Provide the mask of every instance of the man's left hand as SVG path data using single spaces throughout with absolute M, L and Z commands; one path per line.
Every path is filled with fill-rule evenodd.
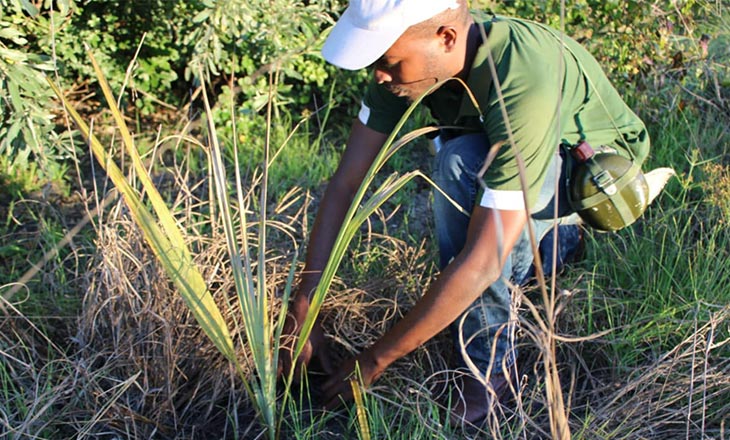
M 325 408 L 332 410 L 344 403 L 352 400 L 353 396 L 351 380 L 357 380 L 361 379 L 363 386 L 367 387 L 375 381 L 382 374 L 383 370 L 378 367 L 374 358 L 367 349 L 359 355 L 346 361 L 343 365 L 334 372 L 322 387 Z

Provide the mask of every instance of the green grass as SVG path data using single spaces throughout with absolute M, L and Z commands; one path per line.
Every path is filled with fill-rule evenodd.
M 705 322 L 713 310 L 727 303 L 727 291 L 724 287 L 730 280 L 730 273 L 722 263 L 727 257 L 727 247 L 730 241 L 726 228 L 704 224 L 702 216 L 683 213 L 682 217 L 666 217 L 656 220 L 656 224 L 645 224 L 641 236 L 632 230 L 613 237 L 596 237 L 590 246 L 593 250 L 590 261 L 583 263 L 591 273 L 596 274 L 591 287 L 590 313 L 585 315 L 583 323 L 577 314 L 578 328 L 584 323 L 588 334 L 594 331 L 613 329 L 611 346 L 617 369 L 616 374 L 633 369 L 675 346 L 691 332 L 695 318 Z M 704 229 L 699 240 L 695 228 Z
M 730 280 L 730 272 L 726 264 L 730 242 L 730 235 L 725 225 L 726 219 L 719 207 L 708 204 L 712 189 L 723 183 L 719 181 L 704 190 L 698 182 L 703 178 L 700 165 L 690 156 L 689 149 L 702 144 L 702 155 L 713 158 L 726 156 L 727 126 L 718 126 L 713 115 L 705 121 L 686 122 L 686 114 L 667 114 L 659 136 L 654 141 L 654 154 L 651 160 L 655 165 L 671 163 L 681 174 L 667 188 L 661 198 L 634 227 L 613 235 L 595 234 L 591 243 L 589 259 L 582 265 L 591 277 L 589 311 L 582 322 L 578 314 L 578 327 L 586 326 L 587 333 L 613 328 L 611 345 L 618 372 L 632 369 L 670 349 L 692 332 L 695 321 L 705 322 L 717 308 L 728 303 L 727 285 Z

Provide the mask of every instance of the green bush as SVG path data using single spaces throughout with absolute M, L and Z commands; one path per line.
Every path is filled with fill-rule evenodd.
M 689 0 L 673 2 L 656 2 L 644 0 L 617 1 L 577 0 L 565 6 L 561 17 L 561 0 L 524 1 L 520 0 L 511 0 L 502 2 L 476 1 L 482 8 L 492 9 L 497 13 L 522 17 L 542 22 L 563 30 L 583 44 L 597 59 L 613 82 L 627 99 L 641 101 L 641 107 L 663 110 L 669 103 L 656 101 L 656 92 L 670 91 L 675 94 L 680 93 L 682 87 L 702 94 L 717 72 L 718 65 L 709 70 L 708 45 L 715 46 L 720 42 L 713 41 L 716 33 L 720 39 L 724 32 L 716 32 L 713 24 L 721 21 L 721 4 L 698 0 Z
M 127 84 L 130 94 L 124 96 L 123 104 L 132 104 L 145 116 L 157 111 L 157 104 L 165 102 L 175 106 L 184 100 L 187 94 L 184 85 L 178 81 L 192 50 L 183 42 L 196 26 L 189 18 L 197 12 L 199 2 L 157 0 L 137 1 L 111 0 L 91 0 L 72 4 L 71 16 L 67 26 L 55 32 L 48 32 L 38 41 L 39 49 L 47 53 L 55 46 L 59 71 L 67 84 L 76 84 L 93 80 L 94 76 L 86 52 L 85 45 L 94 53 L 114 89 L 119 90 L 123 84 Z M 129 76 L 127 72 L 133 60 Z
M 41 71 L 55 72 L 56 78 L 67 90 L 85 92 L 83 111 L 95 113 L 104 105 L 101 98 L 88 99 L 89 86 L 100 97 L 86 52 L 87 48 L 93 52 L 114 90 L 120 90 L 121 107 L 132 117 L 154 116 L 162 105 L 178 109 L 189 101 L 201 83 L 200 72 L 214 88 L 214 101 L 226 101 L 214 107 L 224 139 L 232 139 L 231 121 L 236 120 L 238 133 L 257 142 L 244 144 L 251 150 L 260 149 L 265 124 L 263 107 L 269 96 L 269 74 L 275 76 L 274 114 L 284 132 L 303 117 L 329 105 L 331 87 L 334 83 L 346 93 L 338 94 L 338 102 L 347 104 L 348 112 L 334 114 L 343 121 L 350 118 L 355 109 L 366 72 L 344 72 L 326 64 L 318 52 L 326 29 L 334 22 L 329 13 L 343 8 L 341 1 L 312 2 L 297 0 L 256 1 L 158 0 L 131 2 L 122 0 L 50 1 L 0 0 L 0 91 L 1 181 L 10 181 L 25 190 L 40 186 L 45 180 L 62 179 L 69 166 L 71 141 L 63 142 L 55 132 L 54 113 L 57 106 L 46 86 Z M 310 131 L 313 142 L 319 144 L 322 126 Z M 192 118 L 201 109 L 193 107 Z
M 247 110 L 260 111 L 267 100 L 269 72 L 275 72 L 278 77 L 277 102 L 282 105 L 294 104 L 293 112 L 297 113 L 327 92 L 326 82 L 341 73 L 325 63 L 318 53 L 324 31 L 334 22 L 329 13 L 342 8 L 340 0 L 313 2 L 298 0 L 255 1 L 233 0 L 151 0 L 140 3 L 121 0 L 89 0 L 82 3 L 71 3 L 72 16 L 67 26 L 55 33 L 47 32 L 37 43 L 42 52 L 49 53 L 55 43 L 60 71 L 68 84 L 92 80 L 93 76 L 82 41 L 93 51 L 112 87 L 119 90 L 124 83 L 129 63 L 134 59 L 128 84 L 131 98 L 127 97 L 143 114 L 152 114 L 161 100 L 178 107 L 185 103 L 200 84 L 199 72 L 204 72 L 205 80 L 219 88 L 225 84 L 233 84 L 241 105 Z
M 70 156 L 71 143 L 55 133 L 52 94 L 45 84 L 44 73 L 53 72 L 53 64 L 50 56 L 38 54 L 28 50 L 39 31 L 47 22 L 38 9 L 28 2 L 19 2 L 15 0 L 0 0 L 0 183 L 6 192 L 35 190 L 49 181 L 61 182 L 67 169 L 63 162 Z

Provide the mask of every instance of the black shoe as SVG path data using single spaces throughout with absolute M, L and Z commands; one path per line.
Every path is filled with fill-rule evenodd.
M 471 374 L 463 374 L 456 379 L 456 385 L 451 398 L 452 407 L 450 413 L 451 422 L 456 425 L 477 425 L 484 421 L 490 413 L 494 412 L 497 406 L 505 403 L 510 393 L 510 382 L 507 377 L 501 374 L 492 374 L 486 386 Z

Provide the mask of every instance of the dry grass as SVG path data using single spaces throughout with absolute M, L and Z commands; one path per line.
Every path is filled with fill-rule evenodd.
M 257 438 L 263 431 L 236 373 L 201 330 L 157 262 L 121 203 L 112 206 L 96 224 L 97 249 L 85 275 L 83 307 L 72 342 L 60 348 L 11 306 L 0 321 L 0 376 L 5 394 L 0 405 L 0 433 L 12 438 L 127 438 L 134 439 Z M 574 438 L 597 439 L 724 438 L 725 417 L 730 411 L 730 365 L 727 334 L 729 307 L 717 308 L 709 322 L 696 322 L 693 334 L 672 350 L 622 378 L 595 354 L 611 341 L 609 336 L 560 344 L 557 358 Z M 550 428 L 541 364 L 541 347 L 525 336 L 519 360 L 522 378 L 517 404 L 499 414 L 499 423 L 478 427 L 447 427 L 444 417 L 454 356 L 448 335 L 441 335 L 393 365 L 365 396 L 381 413 L 372 436 L 416 426 L 435 438 L 549 438 Z M 406 241 L 373 231 L 379 228 L 367 224 L 323 307 L 324 326 L 337 357 L 344 358 L 371 344 L 416 302 L 435 274 L 433 252 L 427 240 Z M 187 238 L 196 252 L 196 260 L 237 341 L 239 355 L 246 360 L 225 244 L 217 227 L 196 220 L 206 205 L 193 195 L 201 189 L 183 188 L 175 204 L 180 222 L 197 227 Z M 271 210 L 273 230 L 267 267 L 272 298 L 280 294 L 286 281 L 291 248 L 307 236 L 306 217 L 312 197 L 294 195 Z M 585 311 L 580 278 L 576 278 L 571 295 L 559 298 L 559 330 L 562 335 L 582 334 L 570 316 Z M 316 438 L 352 438 L 352 431 L 343 412 L 314 430 Z M 302 409 L 294 417 L 311 430 L 321 412 Z M 293 424 L 284 427 L 282 438 L 292 438 L 296 432 Z M 531 331 L 530 317 L 525 317 L 523 332 Z M 316 404 L 316 382 L 311 390 Z
M 72 361 L 64 356 L 63 350 L 45 337 L 44 333 L 22 314 L 11 304 L 4 304 L 9 308 L 0 318 L 0 382 L 2 389 L 0 396 L 0 437 L 13 439 L 32 438 L 49 430 L 49 426 L 53 425 L 57 417 L 67 417 L 76 400 L 73 391 L 76 379 L 72 374 L 74 367 Z M 58 430 L 50 427 L 51 432 Z
M 238 384 L 228 362 L 209 341 L 196 323 L 180 295 L 174 291 L 168 279 L 143 241 L 136 227 L 128 221 L 119 220 L 104 225 L 100 230 L 97 257 L 93 263 L 78 332 L 79 355 L 97 374 L 88 377 L 86 388 L 95 399 L 90 399 L 88 412 L 97 416 L 102 430 L 111 425 L 116 432 L 134 433 L 134 438 L 150 437 L 158 432 L 166 437 L 195 438 L 210 432 L 225 432 L 227 410 L 235 413 L 239 403 L 236 391 Z M 233 287 L 224 272 L 215 270 L 216 265 L 209 265 L 206 272 L 209 282 L 220 286 L 223 292 Z M 126 380 L 133 380 L 116 401 L 109 405 L 109 392 Z M 222 250 L 212 243 L 200 243 L 212 257 L 222 258 Z
M 124 204 L 119 201 L 96 221 L 96 251 L 88 263 L 84 279 L 76 288 L 83 294 L 82 309 L 71 335 L 71 340 L 55 341 L 64 347 L 57 347 L 9 302 L 0 322 L 0 377 L 5 395 L 0 406 L 0 436 L 52 438 L 105 438 L 113 434 L 126 438 L 226 438 L 253 435 L 261 431 L 239 377 L 201 329 L 144 240 L 140 230 L 128 216 Z M 220 235 L 220 228 L 197 222 L 199 210 L 208 208 L 193 194 L 201 190 L 184 187 L 176 203 L 179 219 L 193 230 L 213 230 L 212 234 L 191 234 L 186 237 L 197 252 L 196 261 L 226 318 L 229 327 L 241 338 L 238 308 L 224 240 Z M 297 203 L 294 210 L 280 205 L 272 208 L 280 214 L 272 223 L 273 239 L 289 239 L 293 223 L 303 216 L 302 203 Z M 290 246 L 281 246 L 284 252 L 270 257 L 268 273 L 273 297 L 286 280 Z M 239 339 L 237 347 L 245 366 L 248 358 Z M 182 176 L 176 175 L 175 180 L 183 182 Z
M 730 343 L 727 329 L 730 324 L 730 306 L 726 305 L 715 311 L 706 323 L 695 322 L 695 332 L 672 350 L 628 377 L 625 381 L 607 384 L 604 390 L 596 390 L 592 411 L 595 417 L 588 429 L 597 435 L 601 433 L 618 433 L 614 438 L 623 438 L 622 432 L 632 433 L 629 438 L 684 438 L 691 439 L 724 438 L 726 419 L 730 413 L 730 360 L 727 356 Z

